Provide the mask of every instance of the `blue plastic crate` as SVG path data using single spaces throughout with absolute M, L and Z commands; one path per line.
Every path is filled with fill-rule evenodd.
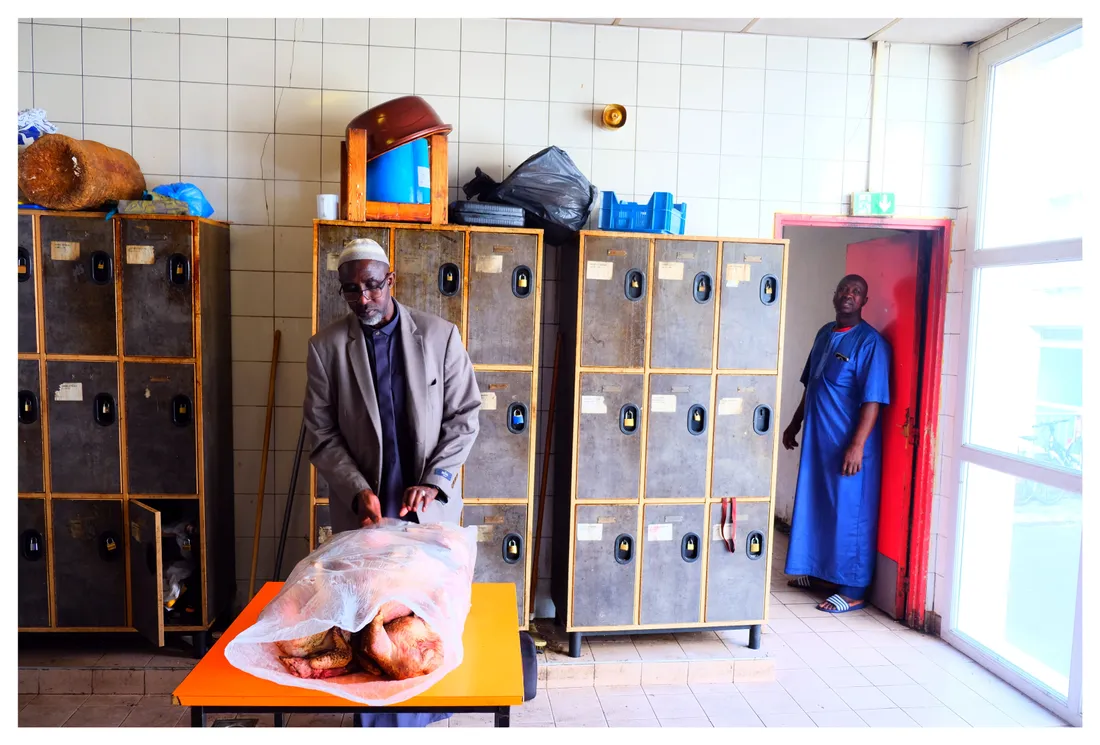
M 668 192 L 655 192 L 646 204 L 618 201 L 613 191 L 603 191 L 599 225 L 601 230 L 629 232 L 640 232 L 684 235 L 686 222 L 686 203 L 674 204 L 672 194 Z

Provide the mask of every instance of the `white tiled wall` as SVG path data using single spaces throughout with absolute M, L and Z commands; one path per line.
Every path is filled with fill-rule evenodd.
M 276 327 L 283 333 L 259 575 L 270 572 L 300 418 L 305 343 L 309 333 L 311 225 L 315 194 L 338 192 L 338 144 L 347 121 L 371 106 L 398 95 L 421 94 L 454 129 L 449 150 L 452 198 L 478 168 L 499 179 L 547 144 L 562 146 L 596 185 L 627 199 L 647 200 L 653 191 L 671 191 L 688 205 L 688 233 L 770 238 L 775 211 L 843 214 L 847 193 L 867 188 L 872 109 L 872 49 L 870 43 L 509 20 L 383 19 L 36 19 L 19 23 L 19 107 L 42 107 L 61 132 L 128 150 L 140 162 L 151 186 L 185 179 L 199 186 L 216 209 L 215 217 L 233 221 L 232 286 L 237 484 L 238 577 L 248 577 L 271 337 Z M 955 217 L 967 58 L 961 48 L 893 45 L 887 63 L 883 187 L 899 194 L 899 214 Z M 607 102 L 627 106 L 627 125 L 614 133 L 594 124 Z M 292 523 L 297 540 L 288 562 L 302 555 L 307 522 L 303 508 Z M 551 365 L 555 324 L 544 328 L 544 365 Z

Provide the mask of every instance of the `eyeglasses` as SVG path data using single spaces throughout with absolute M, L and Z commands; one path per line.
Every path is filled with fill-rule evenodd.
M 383 291 L 389 284 L 389 277 L 382 282 L 377 284 L 365 284 L 361 286 L 353 284 L 345 284 L 340 286 L 340 292 L 345 299 L 349 301 L 355 301 L 365 295 L 370 295 L 374 297 L 379 297 Z

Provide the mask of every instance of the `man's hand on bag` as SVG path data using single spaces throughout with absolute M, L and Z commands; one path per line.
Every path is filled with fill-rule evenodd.
M 369 489 L 365 489 L 357 494 L 356 498 L 356 513 L 360 521 L 360 527 L 370 527 L 377 524 L 381 519 L 381 508 L 379 498 L 374 492 Z
M 438 494 L 438 490 L 432 487 L 426 486 L 416 486 L 406 489 L 404 496 L 404 501 L 399 516 L 403 517 L 410 512 L 420 513 L 435 499 Z

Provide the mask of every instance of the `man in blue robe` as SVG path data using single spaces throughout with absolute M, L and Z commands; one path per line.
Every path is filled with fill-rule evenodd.
M 785 449 L 798 447 L 797 436 L 805 424 L 785 573 L 797 576 L 787 584 L 794 587 L 811 588 L 833 593 L 816 608 L 828 613 L 841 613 L 863 607 L 875 564 L 881 480 L 881 433 L 878 421 L 881 406 L 889 404 L 890 346 L 880 333 L 862 319 L 861 311 L 868 299 L 868 283 L 857 274 L 842 278 L 833 296 L 836 319 L 819 329 L 800 381 L 806 387 L 801 402 L 782 438 Z

